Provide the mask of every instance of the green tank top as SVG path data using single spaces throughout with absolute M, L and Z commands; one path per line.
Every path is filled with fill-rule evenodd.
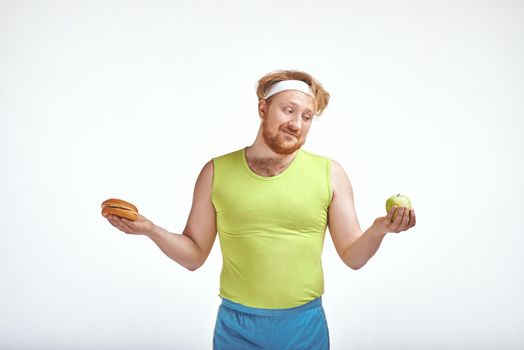
M 233 152 L 213 158 L 214 174 L 211 198 L 216 210 L 217 226 L 223 261 L 220 279 L 220 296 L 250 307 L 279 309 L 300 306 L 324 294 L 324 281 L 321 257 L 326 229 L 328 208 L 333 197 L 330 180 L 331 160 L 300 149 L 293 160 L 285 171 L 273 177 L 259 176 L 248 167 L 244 148 Z

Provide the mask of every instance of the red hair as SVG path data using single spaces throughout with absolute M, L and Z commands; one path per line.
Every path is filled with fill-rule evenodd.
M 320 83 L 309 74 L 302 71 L 292 70 L 279 70 L 271 72 L 260 78 L 257 84 L 256 93 L 259 99 L 263 99 L 265 94 L 270 88 L 274 84 L 280 81 L 287 80 L 300 80 L 309 85 L 312 92 L 316 111 L 315 114 L 320 116 L 327 106 L 329 102 L 330 94 L 324 89 Z M 271 99 L 271 96 L 268 100 L 268 103 Z

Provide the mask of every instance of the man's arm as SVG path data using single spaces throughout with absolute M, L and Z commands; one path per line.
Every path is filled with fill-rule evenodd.
M 333 189 L 333 199 L 328 211 L 328 223 L 331 236 L 338 254 L 345 264 L 355 270 L 361 268 L 375 253 L 378 249 L 385 234 L 373 226 L 362 233 L 355 210 L 353 192 L 351 183 L 342 166 L 336 162 L 332 160 L 331 175 L 331 181 Z
M 186 226 L 182 234 L 171 233 L 160 227 L 155 225 L 154 229 L 146 235 L 152 239 L 167 256 L 188 269 L 193 271 L 202 266 L 209 255 L 215 241 L 217 232 L 216 227 L 216 213 L 213 205 L 211 201 L 211 193 L 214 169 L 212 159 L 202 169 L 196 181 L 193 197 L 193 202 Z
M 332 161 L 331 180 L 334 193 L 332 202 L 329 208 L 328 216 L 328 223 L 330 232 L 336 249 L 339 255 L 346 265 L 356 270 L 364 266 L 371 257 L 376 253 L 383 239 L 388 232 L 393 232 L 398 233 L 412 228 L 416 223 L 416 218 L 414 209 L 392 207 L 386 216 L 378 217 L 371 226 L 366 231 L 362 233 L 355 211 L 352 187 L 348 177 L 338 162 Z M 394 221 L 393 218 L 395 213 L 398 213 Z

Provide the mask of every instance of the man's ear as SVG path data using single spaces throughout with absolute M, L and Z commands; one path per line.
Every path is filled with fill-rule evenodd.
M 268 105 L 267 101 L 264 99 L 259 99 L 258 108 L 259 116 L 260 118 L 264 118 L 265 117 L 267 113 Z

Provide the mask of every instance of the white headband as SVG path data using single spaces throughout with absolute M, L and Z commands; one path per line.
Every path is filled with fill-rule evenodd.
M 280 92 L 287 90 L 295 90 L 300 91 L 307 94 L 312 95 L 311 89 L 308 84 L 300 80 L 285 80 L 276 83 L 272 85 L 265 95 L 263 99 L 267 99 L 271 96 Z

